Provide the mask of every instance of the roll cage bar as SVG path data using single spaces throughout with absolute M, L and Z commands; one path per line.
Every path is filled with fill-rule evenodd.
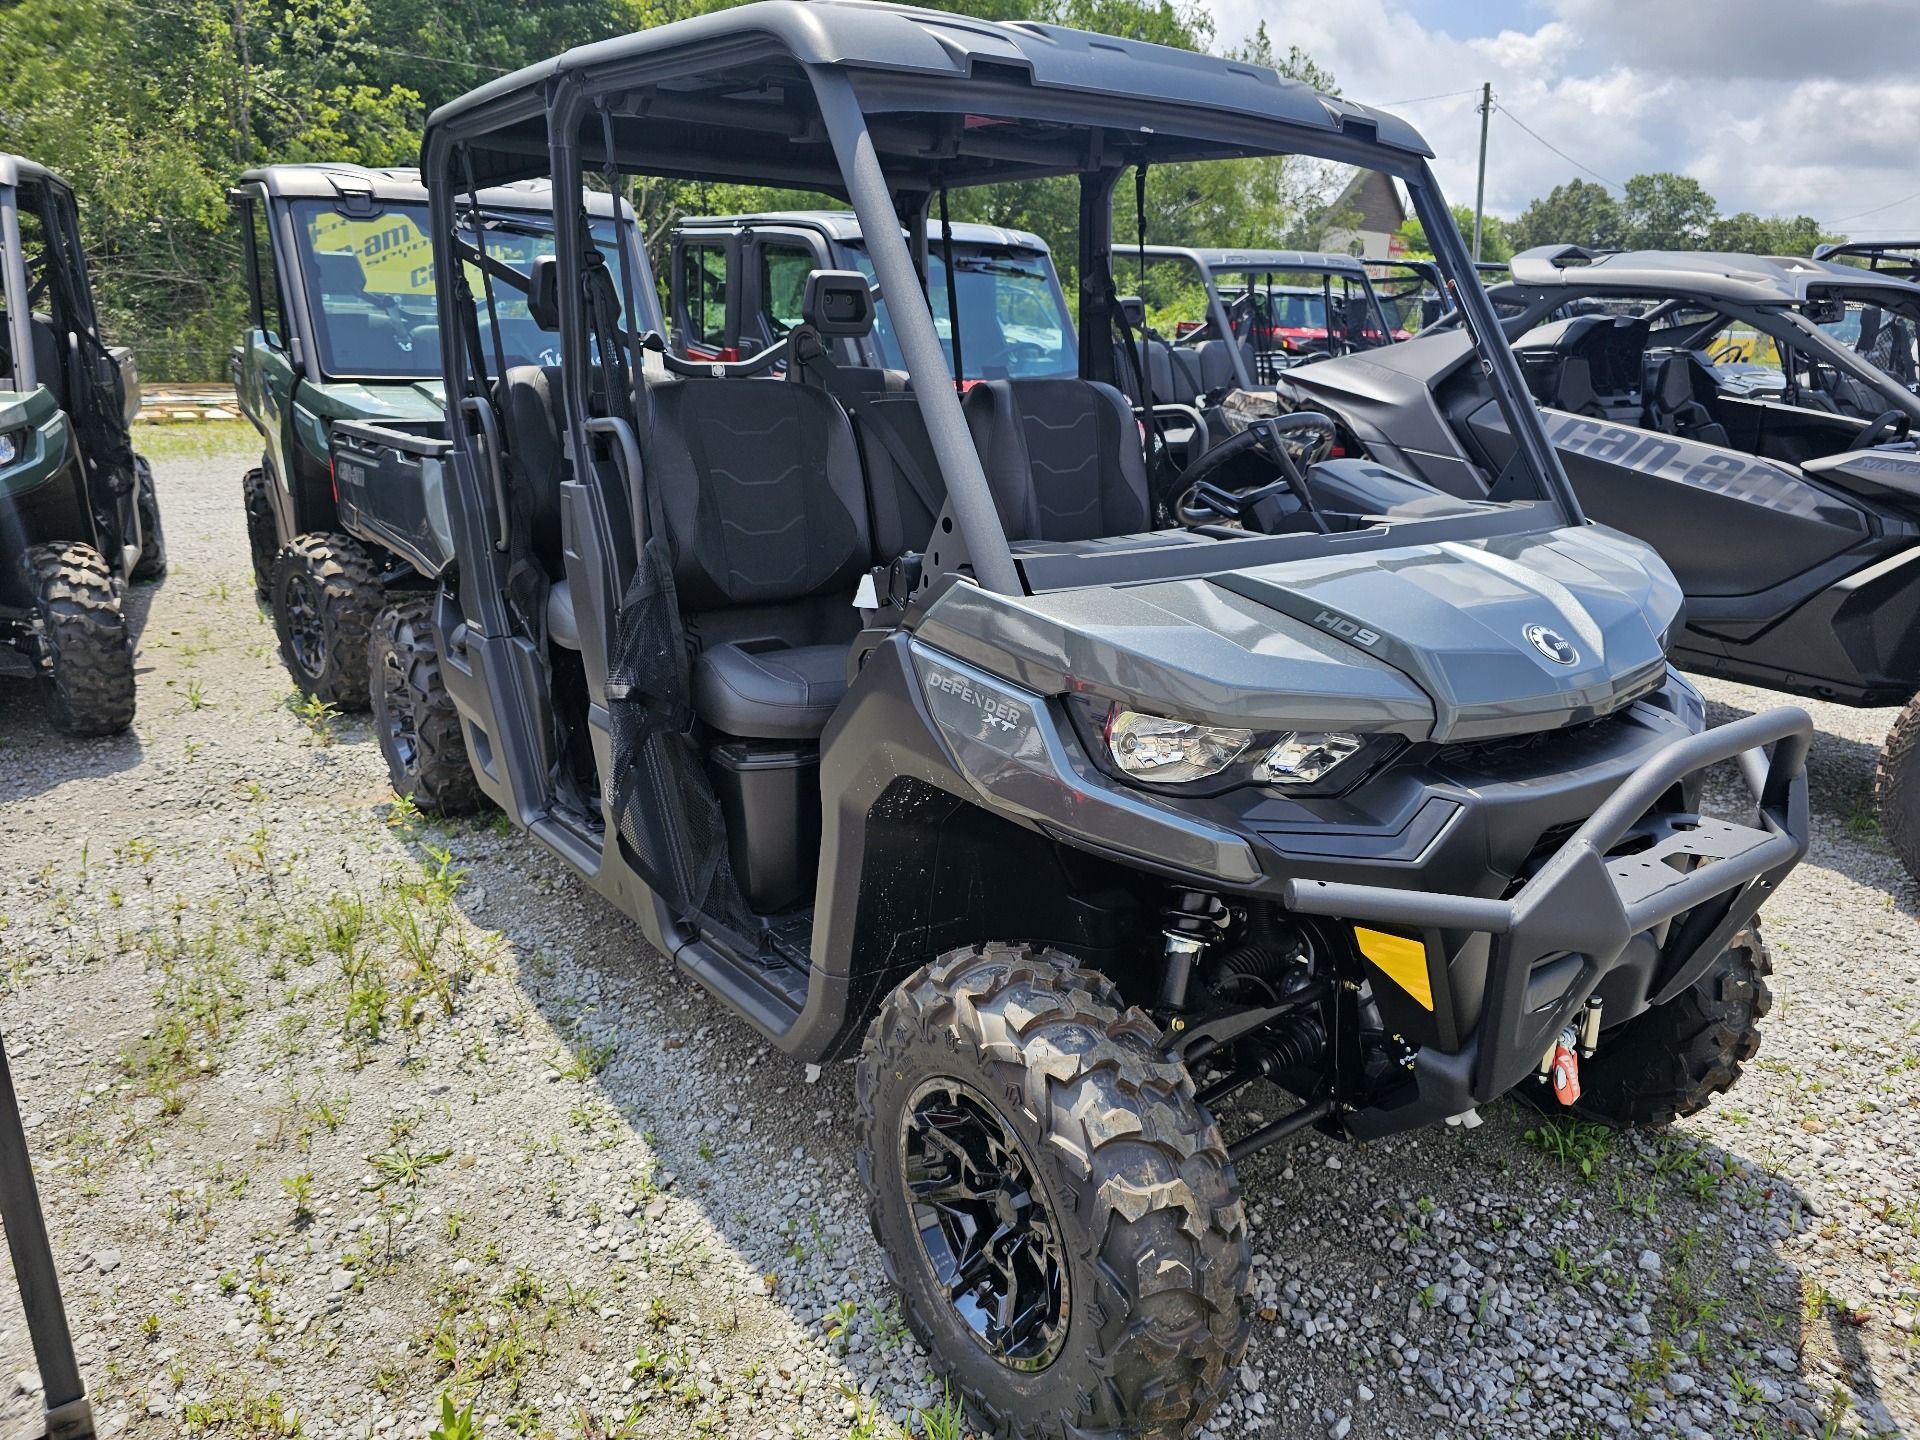
M 1584 519 L 1479 283 L 1456 233 L 1417 133 L 1396 117 L 1311 91 L 1265 67 L 1028 22 L 997 24 L 892 5 L 766 0 L 579 48 L 490 83 L 434 112 L 421 151 L 438 242 L 451 233 L 456 195 L 480 186 L 550 173 L 557 216 L 579 214 L 585 171 L 811 188 L 847 198 L 858 217 L 948 492 L 948 508 L 977 583 L 1000 594 L 1022 594 L 1021 579 L 965 420 L 920 282 L 930 201 L 942 189 L 1072 174 L 1079 179 L 1079 325 L 1083 377 L 1114 381 L 1113 191 L 1127 169 L 1177 162 L 1299 152 L 1380 171 L 1403 181 L 1436 244 L 1448 291 L 1478 338 L 1493 390 L 1541 494 L 1567 525 Z M 591 355 L 582 246 L 561 243 L 557 256 L 568 451 L 577 461 L 591 454 L 586 387 Z M 449 405 L 490 408 L 484 357 L 467 357 L 453 286 L 439 288 Z M 455 426 L 456 457 L 481 474 L 472 435 Z M 637 379 L 644 361 L 637 343 L 629 355 L 604 357 Z M 620 436 L 620 453 L 636 457 L 644 448 Z
M 1885 274 L 1920 283 L 1920 240 L 1881 241 L 1853 241 L 1817 246 L 1812 258 L 1822 262 L 1837 262 L 1847 258 L 1859 258 L 1867 261 L 1866 269 L 1871 273 Z
M 77 203 L 70 185 L 38 162 L 0 152 L 0 296 L 6 300 L 6 348 L 11 356 L 9 382 L 18 393 L 28 393 L 44 382 L 36 370 L 30 323 L 34 297 L 29 290 L 26 255 L 19 220 L 22 189 L 32 188 L 42 197 L 33 210 L 39 215 L 47 247 L 43 284 L 58 287 L 63 307 L 77 328 L 99 343 L 98 321 L 89 277 L 77 240 Z

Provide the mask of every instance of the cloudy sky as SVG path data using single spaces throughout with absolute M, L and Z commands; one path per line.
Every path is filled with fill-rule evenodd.
M 1806 213 L 1859 239 L 1920 234 L 1920 0 L 1214 0 L 1219 44 L 1234 43 L 1263 19 L 1278 51 L 1296 43 L 1333 72 L 1348 97 L 1397 110 L 1420 128 L 1439 155 L 1438 172 L 1451 200 L 1472 204 L 1478 134 L 1477 86 L 1491 80 L 1497 107 L 1489 137 L 1488 209 L 1513 216 L 1532 198 L 1575 174 L 1617 182 L 1644 170 L 1676 170 L 1700 179 L 1726 212 Z

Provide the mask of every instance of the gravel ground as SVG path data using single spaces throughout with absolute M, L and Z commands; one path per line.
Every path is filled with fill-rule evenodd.
M 451 1392 L 492 1435 L 816 1437 L 964 1434 L 901 1327 L 855 1192 L 850 1069 L 789 1063 L 650 951 L 633 928 L 533 845 L 487 822 L 428 826 L 395 810 L 365 725 L 299 712 L 252 600 L 237 492 L 245 435 L 215 425 L 153 438 L 175 573 L 131 600 L 142 631 L 137 732 L 101 743 L 51 736 L 21 686 L 0 687 L 0 1007 L 87 1383 L 106 1434 L 425 1435 Z M 1482 1126 L 1347 1148 L 1314 1138 L 1245 1166 L 1261 1322 L 1215 1436 L 1920 1435 L 1920 1062 L 1914 890 L 1874 831 L 1869 802 L 1873 754 L 1893 715 L 1816 706 L 1814 852 L 1766 912 L 1776 998 L 1761 1056 L 1735 1091 L 1666 1136 L 1617 1136 L 1495 1105 Z M 0 1429 L 27 1434 L 40 1401 L 18 1305 L 5 1295 L 0 1322 Z M 1717 721 L 1769 704 L 1766 694 L 1707 682 Z M 1237 1134 L 1288 1102 L 1258 1089 L 1221 1118 Z

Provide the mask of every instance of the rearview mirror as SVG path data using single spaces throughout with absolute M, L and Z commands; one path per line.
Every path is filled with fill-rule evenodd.
M 875 319 L 875 307 L 868 279 L 857 271 L 814 270 L 807 277 L 802 300 L 802 316 L 823 337 L 860 338 L 870 333 Z
M 557 263 L 556 257 L 549 255 L 534 258 L 530 269 L 527 301 L 529 313 L 535 325 L 542 331 L 555 332 L 559 331 Z

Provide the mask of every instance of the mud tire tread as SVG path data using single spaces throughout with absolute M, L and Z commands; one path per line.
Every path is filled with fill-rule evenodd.
M 270 597 L 274 565 L 280 549 L 275 515 L 267 488 L 266 472 L 262 466 L 245 472 L 242 480 L 244 509 L 256 598 L 264 605 Z
M 168 559 L 162 519 L 158 504 L 155 479 L 150 463 L 143 457 L 135 456 L 138 511 L 142 536 L 141 552 L 130 577 L 136 583 L 154 582 L 163 579 L 168 572 Z
M 1644 1012 L 1604 1038 L 1594 1057 L 1581 1064 L 1582 1097 L 1573 1109 L 1578 1116 L 1620 1128 L 1658 1128 L 1704 1110 L 1715 1095 L 1729 1091 L 1761 1047 L 1760 1021 L 1769 1013 L 1773 999 L 1765 978 L 1772 973 L 1771 954 L 1756 922 L 1739 932 L 1694 985 L 1665 1004 Z
M 484 799 L 465 746 L 457 710 L 443 683 L 437 631 L 432 621 L 433 603 L 429 597 L 413 597 L 388 604 L 377 615 L 368 645 L 368 680 L 374 727 L 395 793 L 413 801 L 421 810 L 450 815 L 467 815 L 479 809 Z M 406 703 L 411 707 L 419 759 L 410 769 L 400 757 L 389 722 L 385 692 L 387 656 L 397 656 L 405 674 Z
M 83 739 L 123 732 L 134 720 L 136 687 L 131 643 L 112 574 L 105 559 L 90 546 L 74 543 L 31 546 L 22 558 L 27 586 L 34 599 L 44 652 L 42 675 L 50 722 L 58 732 Z
M 1881 830 L 1911 877 L 1920 881 L 1920 694 L 1909 700 L 1897 718 L 1878 757 L 1874 779 L 1874 796 Z
M 272 611 L 283 660 L 299 689 L 345 713 L 368 709 L 368 644 L 373 622 L 386 602 L 377 567 L 363 546 L 350 536 L 338 533 L 297 535 L 275 558 L 272 577 Z M 302 570 L 318 582 L 322 593 L 325 660 L 318 675 L 302 675 L 294 658 L 289 618 L 282 596 L 293 572 Z
M 1105 978 L 1056 951 L 1002 942 L 953 951 L 918 971 L 893 992 L 869 1027 L 858 1069 L 857 1164 L 867 1190 L 870 1219 L 910 1325 L 986 1433 L 1015 1440 L 1075 1440 L 1124 1436 L 1168 1440 L 1187 1434 L 1217 1407 L 1251 1338 L 1250 1253 L 1238 1182 L 1216 1123 L 1195 1098 L 1191 1075 L 1160 1052 L 1157 1027 Z M 880 1186 L 882 1147 L 898 1148 L 898 1117 L 882 1114 L 883 1092 L 931 1055 L 941 1056 L 942 1070 L 1004 1100 L 1026 1143 L 1048 1159 L 1047 1177 L 1070 1192 L 1070 1205 L 1053 1204 L 1075 1285 L 1068 1348 L 1047 1368 L 1047 1404 L 1016 1404 L 976 1383 L 941 1348 L 939 1327 L 899 1268 L 920 1263 L 911 1234 L 891 1237 Z

